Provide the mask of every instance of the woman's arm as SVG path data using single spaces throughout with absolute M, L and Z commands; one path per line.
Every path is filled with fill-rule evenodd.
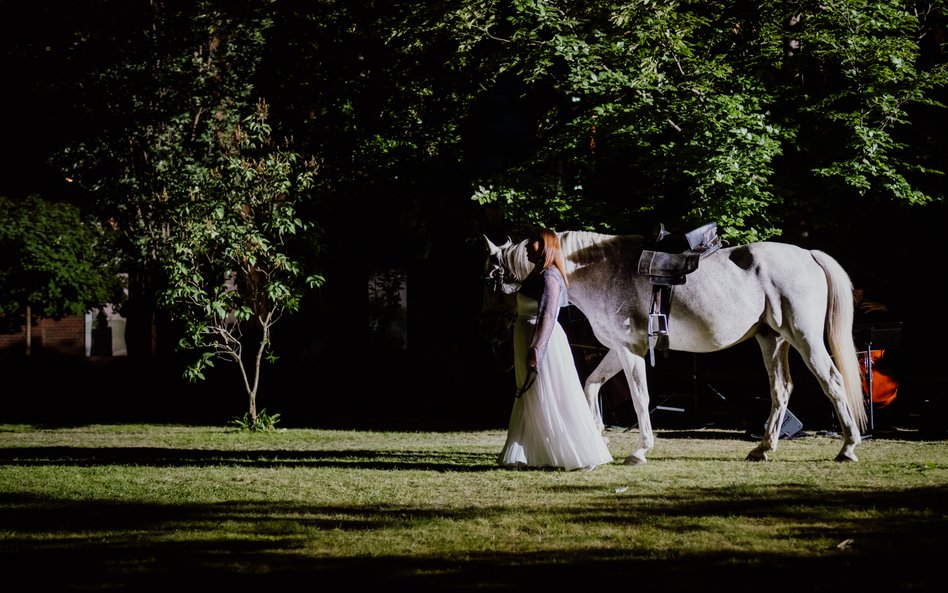
M 557 322 L 562 297 L 561 292 L 564 288 L 562 278 L 557 269 L 550 267 L 542 275 L 544 285 L 538 306 L 538 315 L 535 333 L 527 354 L 527 366 L 539 370 L 541 362 L 544 360 L 546 349 L 554 327 Z

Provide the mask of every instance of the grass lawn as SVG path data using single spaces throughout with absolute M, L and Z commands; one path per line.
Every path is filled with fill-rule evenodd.
M 504 430 L 449 432 L 289 429 L 266 433 L 241 433 L 225 427 L 140 424 L 58 427 L 0 424 L 0 567 L 8 581 L 36 591 L 160 591 L 211 586 L 222 591 L 303 588 L 489 591 L 576 587 L 705 591 L 942 591 L 946 580 L 941 561 L 948 544 L 948 440 L 924 441 L 910 430 L 866 440 L 857 449 L 859 464 L 834 463 L 841 441 L 830 433 L 782 441 L 767 463 L 744 461 L 753 444 L 741 432 L 719 429 L 659 430 L 647 466 L 623 466 L 638 432 L 608 431 L 615 463 L 589 472 L 504 470 L 494 463 L 504 439 Z

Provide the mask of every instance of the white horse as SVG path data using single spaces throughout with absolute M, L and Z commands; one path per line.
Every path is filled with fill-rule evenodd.
M 777 449 L 779 434 L 793 386 L 789 366 L 789 347 L 795 348 L 832 403 L 842 429 L 843 445 L 835 460 L 857 462 L 855 451 L 867 421 L 857 352 L 852 335 L 854 309 L 851 279 L 839 263 L 826 253 L 777 242 L 760 242 L 738 246 L 721 248 L 704 257 L 682 284 L 673 286 L 667 321 L 669 350 L 699 353 L 716 352 L 753 338 L 757 339 L 770 381 L 771 409 L 761 441 L 746 457 L 751 461 L 765 461 L 768 453 Z M 649 350 L 649 317 L 654 288 L 648 276 L 639 273 L 637 266 L 645 241 L 640 235 L 612 235 L 581 231 L 558 232 L 569 279 L 568 299 L 587 317 L 597 340 L 609 351 L 584 383 L 585 394 L 601 431 L 604 427 L 598 398 L 600 387 L 622 369 L 626 374 L 638 422 L 639 436 L 635 450 L 624 460 L 627 465 L 643 464 L 655 441 L 650 421 L 645 357 Z M 532 268 L 526 257 L 526 241 L 496 246 L 485 236 L 488 252 L 484 276 L 496 298 L 485 298 L 484 310 L 490 310 L 488 300 L 509 308 L 509 299 Z

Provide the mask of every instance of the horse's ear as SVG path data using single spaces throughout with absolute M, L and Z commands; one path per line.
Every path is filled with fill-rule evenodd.
M 512 244 L 510 237 L 508 235 L 507 241 L 503 244 L 499 246 L 494 245 L 490 239 L 485 235 L 483 235 L 486 247 L 491 255 L 495 255 L 496 253 Z

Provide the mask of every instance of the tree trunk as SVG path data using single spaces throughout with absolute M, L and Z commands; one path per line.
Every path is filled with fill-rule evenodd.
M 31 306 L 26 304 L 26 326 L 25 331 L 26 341 L 25 348 L 26 356 L 30 357 L 31 353 L 32 329 L 32 323 Z

